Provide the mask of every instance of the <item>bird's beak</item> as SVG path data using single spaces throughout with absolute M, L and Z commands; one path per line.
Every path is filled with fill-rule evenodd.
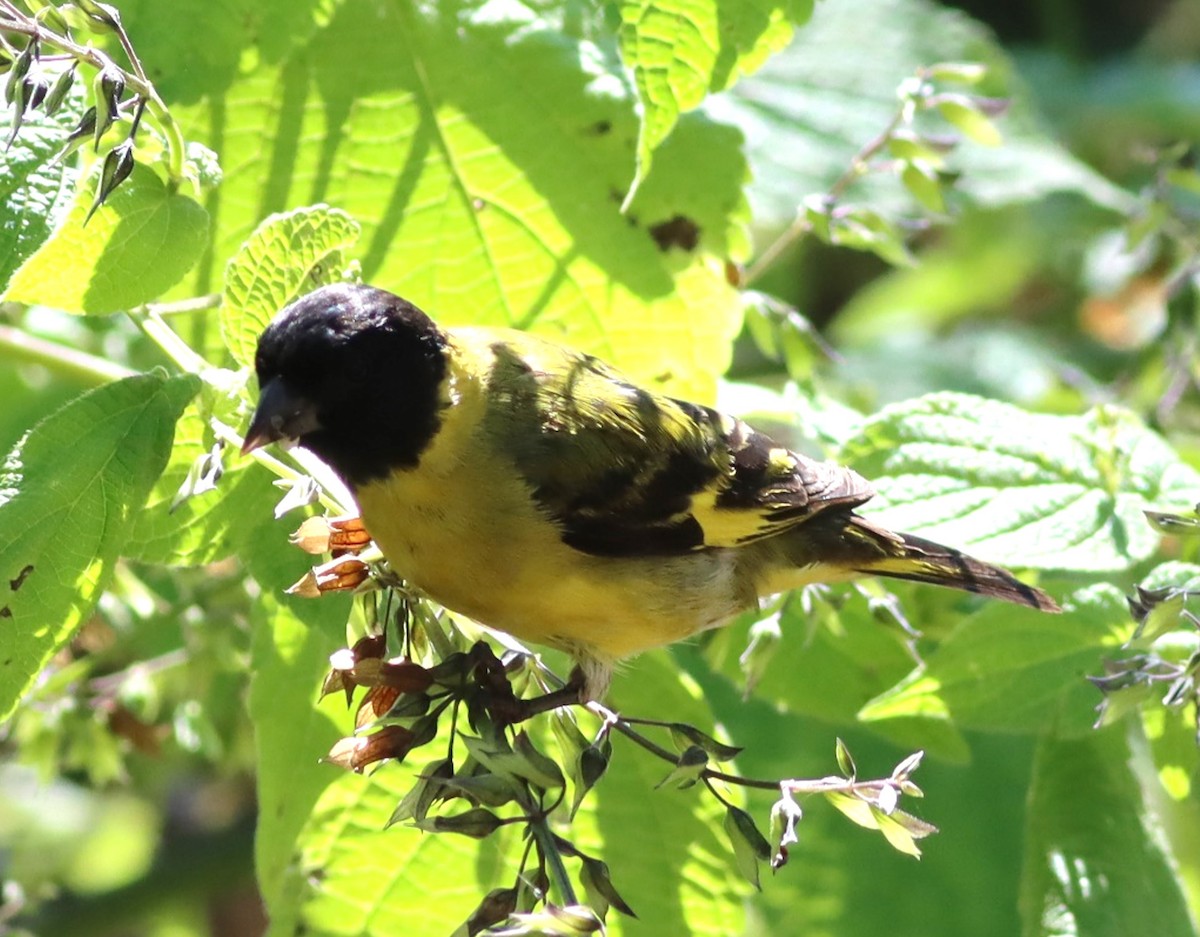
M 294 441 L 307 434 L 321 428 L 314 406 L 305 398 L 296 394 L 279 378 L 273 378 L 261 388 L 259 402 L 247 429 L 241 452 L 247 454 L 270 443 L 282 440 Z

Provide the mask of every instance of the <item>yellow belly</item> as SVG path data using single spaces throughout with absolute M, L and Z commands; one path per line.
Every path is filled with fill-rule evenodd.
M 678 557 L 628 559 L 590 556 L 565 546 L 552 522 L 539 515 L 526 489 L 513 477 L 497 486 L 494 472 L 484 473 L 478 464 L 460 464 L 440 473 L 401 473 L 359 489 L 358 498 L 365 524 L 396 572 L 445 607 L 520 638 L 616 661 L 650 647 L 668 644 L 720 623 L 755 601 L 755 594 L 738 589 L 733 551 L 711 551 Z

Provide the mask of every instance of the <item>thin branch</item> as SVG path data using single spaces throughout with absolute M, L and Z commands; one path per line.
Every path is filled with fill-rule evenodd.
M 539 852 L 548 865 L 551 879 L 557 886 L 564 904 L 575 905 L 578 901 L 569 875 L 564 864 L 553 834 L 544 815 L 528 818 L 528 826 L 539 847 Z
M 221 293 L 214 293 L 178 301 L 158 303 L 150 303 L 143 307 L 147 313 L 159 316 L 166 316 L 204 311 L 218 307 L 221 301 Z
M 49 340 L 43 339 L 11 326 L 0 325 L 0 355 L 20 361 L 43 366 L 59 374 L 88 384 L 97 386 L 134 375 L 138 372 L 108 360 Z
M 674 765 L 678 763 L 678 756 L 670 751 L 642 735 L 626 720 L 596 701 L 587 703 L 587 708 L 619 732 L 644 749 L 670 764 Z M 777 790 L 781 784 L 777 781 L 748 778 L 705 767 L 701 774 L 701 778 L 721 781 L 739 786 L 770 790 Z M 639 720 L 650 724 L 654 724 L 649 720 Z
M 774 791 L 785 789 L 794 794 L 859 793 L 876 793 L 886 787 L 896 787 L 894 779 L 881 779 L 864 781 L 836 776 L 832 776 L 816 779 L 793 779 L 773 780 L 747 777 L 706 767 L 699 775 L 704 782 L 719 781 L 741 787 Z M 587 708 L 613 728 L 642 748 L 673 765 L 678 763 L 678 756 L 639 733 L 631 723 L 669 727 L 671 724 L 647 719 L 625 719 L 599 703 L 592 701 L 587 704 Z
M 868 173 L 870 160 L 885 148 L 889 140 L 904 120 L 908 105 L 906 101 L 899 107 L 891 120 L 884 129 L 860 148 L 851 159 L 846 169 L 834 182 L 827 191 L 825 198 L 829 203 L 835 203 L 855 181 Z M 743 287 L 748 287 L 770 268 L 783 252 L 799 239 L 811 232 L 812 227 L 802 206 L 792 223 L 759 256 L 752 264 L 743 277 Z

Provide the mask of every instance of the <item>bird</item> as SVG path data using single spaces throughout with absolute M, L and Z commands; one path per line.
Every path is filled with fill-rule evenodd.
M 644 650 L 674 643 L 721 625 L 773 595 L 810 584 L 879 576 L 945 586 L 1046 611 L 1060 611 L 1052 597 L 996 566 L 918 536 L 891 531 L 856 512 L 875 493 L 869 482 L 852 469 L 797 454 L 735 417 L 640 387 L 597 358 L 526 332 L 488 327 L 441 327 L 418 307 L 388 291 L 361 283 L 323 285 L 284 307 L 259 336 L 254 365 L 261 394 L 244 437 L 245 454 L 273 442 L 299 443 L 322 459 L 346 484 L 356 500 L 364 525 L 395 573 L 442 606 L 522 640 L 565 650 L 576 663 L 571 689 L 581 702 L 603 699 L 616 665 Z

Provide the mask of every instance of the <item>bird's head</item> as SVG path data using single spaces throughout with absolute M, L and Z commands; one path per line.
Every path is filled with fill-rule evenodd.
M 317 289 L 292 303 L 277 315 L 260 336 L 255 361 L 261 397 L 245 436 L 244 453 L 276 441 L 297 441 L 317 454 L 352 486 L 360 486 L 397 468 L 413 467 L 438 428 L 438 388 L 446 373 L 446 336 L 421 310 L 391 292 L 363 285 L 337 284 Z

